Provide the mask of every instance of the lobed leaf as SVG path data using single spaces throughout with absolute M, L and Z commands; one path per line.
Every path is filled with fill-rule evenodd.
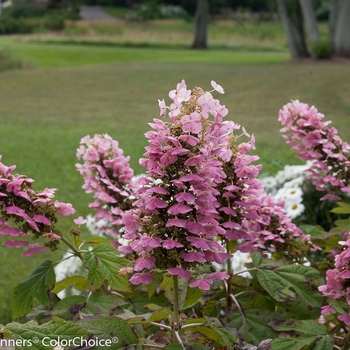
M 82 328 L 89 333 L 93 334 L 93 337 L 98 337 L 98 339 L 102 339 L 111 340 L 113 344 L 113 349 L 119 349 L 124 348 L 128 345 L 137 345 L 139 342 L 137 338 L 134 334 L 131 327 L 127 322 L 120 318 L 113 316 L 90 316 L 92 317 L 87 317 L 77 322 L 77 324 Z
M 106 282 L 107 282 L 113 290 L 125 293 L 131 292 L 127 276 L 120 276 L 119 273 L 120 268 L 127 266 L 128 262 L 127 260 L 118 256 L 118 251 L 112 246 L 108 244 L 100 244 L 93 248 L 93 250 L 86 253 L 83 259 L 84 266 L 89 270 L 88 279 L 89 288 L 94 291 L 98 289 Z
M 68 341 L 74 338 L 80 338 L 87 339 L 88 333 L 78 325 L 71 322 L 67 322 L 59 318 L 55 317 L 53 319 L 46 323 L 40 325 L 34 320 L 27 322 L 29 323 L 22 324 L 15 322 L 6 325 L 0 332 L 0 334 L 7 332 L 11 332 L 11 337 L 16 343 L 16 349 L 47 350 L 50 340 L 59 340 L 57 339 Z
M 298 294 L 307 304 L 316 307 L 320 307 L 322 304 L 322 297 L 318 291 L 312 285 L 312 279 L 317 280 L 320 276 L 318 271 L 310 267 L 306 267 L 301 265 L 289 265 L 287 266 L 283 266 L 273 270 L 265 269 L 258 269 L 257 276 L 258 280 L 262 287 L 276 300 L 280 302 L 284 301 L 287 299 L 295 299 Z
M 334 344 L 333 339 L 325 326 L 314 320 L 293 320 L 289 319 L 287 320 L 275 320 L 269 323 L 269 326 L 276 330 L 276 331 L 283 332 L 278 338 L 273 340 L 271 344 L 270 344 L 273 350 L 300 350 L 307 346 L 309 348 L 315 350 L 328 350 L 332 349 Z
M 15 287 L 12 298 L 12 305 L 13 317 L 14 319 L 25 316 L 29 312 L 32 310 L 35 297 L 43 306 L 50 306 L 49 291 L 52 290 L 55 284 L 55 274 L 52 261 L 46 259 L 44 262 L 37 266 L 25 280 Z

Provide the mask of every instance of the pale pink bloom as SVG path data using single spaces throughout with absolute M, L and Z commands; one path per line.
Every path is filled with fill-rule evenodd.
M 163 100 L 159 100 L 158 98 L 158 103 L 160 110 L 160 116 L 165 117 L 166 117 L 166 105 L 164 99 Z
M 73 220 L 76 225 L 82 225 L 86 223 L 88 221 L 81 216 L 79 216 L 79 217 Z
M 59 208 L 58 213 L 59 214 L 63 216 L 67 216 L 76 213 L 76 211 L 70 203 L 65 203 L 56 201 L 54 204 L 55 207 Z
M 211 82 L 211 86 L 214 87 L 212 88 L 221 94 L 224 94 L 225 93 L 224 90 L 221 85 L 217 84 L 216 82 L 212 80 Z
M 194 112 L 189 115 L 187 115 L 183 116 L 181 120 L 182 126 L 183 131 L 192 133 L 197 134 L 202 130 L 202 123 L 201 119 L 202 119 L 200 114 L 196 112 Z

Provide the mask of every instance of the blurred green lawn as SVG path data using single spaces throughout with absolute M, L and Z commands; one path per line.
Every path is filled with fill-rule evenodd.
M 8 50 L 18 56 L 33 62 L 34 68 L 5 72 L 0 75 L 0 151 L 4 165 L 17 164 L 17 172 L 34 178 L 36 190 L 48 187 L 58 188 L 57 199 L 69 202 L 79 211 L 75 217 L 89 214 L 87 206 L 91 197 L 84 194 L 82 188 L 82 179 L 75 169 L 75 153 L 81 138 L 88 134 L 107 133 L 119 142 L 126 154 L 131 156 L 131 164 L 137 174 L 143 171 L 137 162 L 144 152 L 145 141 L 144 134 L 153 118 L 160 118 L 157 99 L 164 99 L 169 103 L 168 92 L 180 81 L 185 78 L 189 88 L 196 86 L 211 90 L 210 81 L 214 80 L 225 88 L 226 94 L 216 96 L 230 110 L 227 118 L 244 125 L 248 132 L 254 133 L 257 141 L 256 154 L 260 155 L 264 173 L 275 173 L 282 165 L 298 163 L 279 133 L 280 125 L 277 120 L 278 110 L 293 98 L 315 105 L 332 120 L 344 139 L 350 140 L 350 124 L 349 119 L 350 65 L 325 62 L 291 63 L 287 55 L 279 53 L 251 53 L 209 50 L 205 51 L 115 48 L 70 46 L 16 44 L 7 41 Z M 38 255 L 28 258 L 20 257 L 21 250 L 1 248 L 2 270 L 0 277 L 0 324 L 10 321 L 10 306 L 11 292 L 15 285 L 22 281 L 43 257 Z M 71 219 L 65 218 L 61 228 L 67 231 L 71 224 Z

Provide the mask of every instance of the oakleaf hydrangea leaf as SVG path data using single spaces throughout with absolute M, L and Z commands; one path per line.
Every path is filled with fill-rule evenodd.
M 38 265 L 33 271 L 25 280 L 15 287 L 13 294 L 12 301 L 13 318 L 17 318 L 25 316 L 32 309 L 34 302 L 35 297 L 42 305 L 47 306 L 51 303 L 48 296 L 48 292 L 53 289 L 55 282 L 55 274 L 52 261 L 46 259 L 42 264 Z
M 85 253 L 83 260 L 84 266 L 89 270 L 88 279 L 89 287 L 94 291 L 100 288 L 105 281 L 108 281 L 108 283 L 112 289 L 121 292 L 130 292 L 130 289 L 127 277 L 119 275 L 120 268 L 127 266 L 128 261 L 120 257 L 118 252 L 115 248 L 108 244 L 103 244 L 96 246 L 92 251 Z

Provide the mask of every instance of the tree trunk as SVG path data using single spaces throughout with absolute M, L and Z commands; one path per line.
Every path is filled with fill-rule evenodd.
M 277 0 L 278 10 L 286 35 L 291 54 L 293 59 L 300 58 L 309 57 L 305 40 L 302 24 L 295 15 L 293 19 L 289 16 L 288 11 L 285 0 Z
M 339 15 L 340 9 L 340 0 L 332 0 L 331 3 L 330 11 L 329 24 L 329 38 L 332 48 L 333 52 L 334 51 L 335 41 L 335 36 L 337 20 Z
M 339 12 L 336 23 L 336 28 L 334 40 L 334 51 L 335 55 L 343 57 L 350 58 L 350 0 L 340 0 Z
M 314 44 L 318 42 L 320 38 L 319 32 L 317 24 L 315 12 L 312 0 L 299 0 L 299 4 L 300 4 L 306 31 L 310 44 Z
M 197 0 L 197 6 L 194 20 L 195 26 L 195 34 L 194 41 L 192 45 L 192 48 L 197 49 L 206 49 L 208 48 L 207 43 L 207 30 L 209 18 L 209 5 L 208 0 Z

